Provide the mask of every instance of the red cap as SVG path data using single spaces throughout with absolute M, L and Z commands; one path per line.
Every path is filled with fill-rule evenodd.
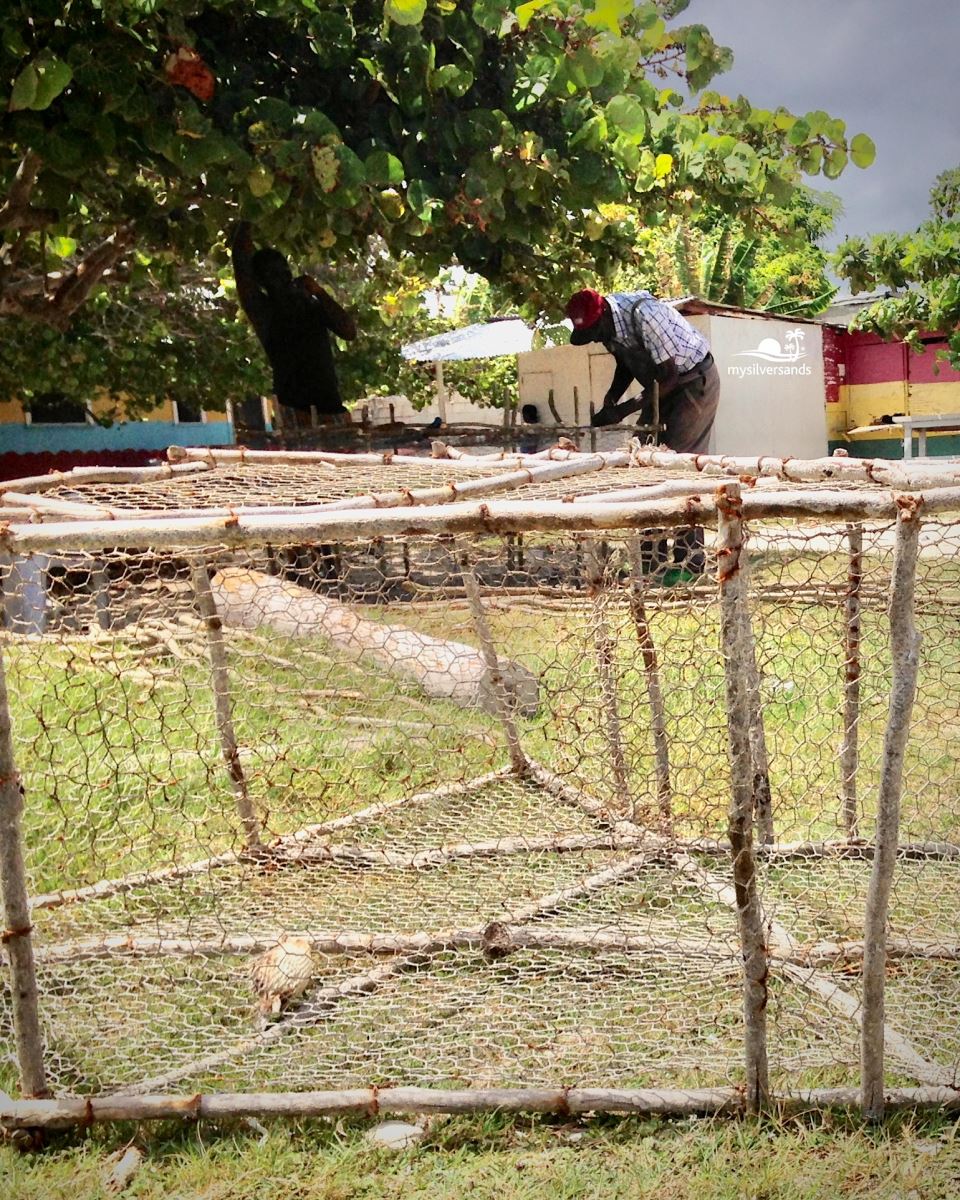
M 570 299 L 566 307 L 566 315 L 572 322 L 575 330 L 590 328 L 598 322 L 603 312 L 604 296 L 592 289 L 583 289 L 574 294 Z

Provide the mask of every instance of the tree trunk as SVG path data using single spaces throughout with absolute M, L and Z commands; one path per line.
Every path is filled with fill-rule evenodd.
M 496 681 L 481 653 L 470 645 L 444 640 L 399 626 L 375 622 L 359 616 L 350 607 L 279 578 L 243 568 L 225 568 L 211 579 L 211 589 L 224 624 L 245 629 L 267 628 L 294 637 L 319 636 L 356 662 L 376 666 L 399 678 L 417 683 L 427 695 L 500 715 L 501 697 L 505 697 L 512 710 L 529 717 L 538 709 L 538 682 L 534 674 L 518 664 L 502 661 Z

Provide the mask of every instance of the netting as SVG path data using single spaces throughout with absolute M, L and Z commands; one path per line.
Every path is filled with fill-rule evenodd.
M 688 1089 L 751 1086 L 750 1028 L 763 1021 L 772 1091 L 855 1087 L 860 1083 L 865 925 L 883 828 L 878 828 L 895 662 L 888 607 L 904 517 L 880 488 L 886 516 L 819 514 L 811 490 L 805 514 L 746 515 L 738 575 L 751 635 L 731 662 L 730 547 L 708 527 L 702 564 L 675 563 L 677 513 L 590 529 L 598 506 L 585 503 L 582 529 L 571 531 L 551 508 L 498 532 L 490 508 L 450 532 L 439 525 L 369 537 L 370 519 L 307 538 L 304 525 L 188 535 L 55 530 L 62 552 L 25 524 L 9 542 L 2 649 L 16 760 L 24 793 L 22 831 L 47 1086 L 57 1095 L 309 1090 L 416 1085 L 443 1088 L 563 1087 Z M 886 925 L 885 1086 L 956 1086 L 960 1072 L 960 792 L 960 573 L 960 517 L 922 511 L 912 613 L 922 639 L 916 695 L 902 766 L 900 825 Z M 739 785 L 735 695 L 749 710 L 749 863 L 763 930 L 763 1005 L 744 1003 L 745 895 L 730 859 Z M 1 1085 L 15 1086 L 14 987 L 10 955 L 0 1000 Z M 43 569 L 42 621 L 21 600 Z

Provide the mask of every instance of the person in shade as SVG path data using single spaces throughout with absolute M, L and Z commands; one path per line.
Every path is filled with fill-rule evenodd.
M 231 248 L 238 297 L 266 353 L 272 369 L 274 393 L 284 413 L 293 425 L 310 425 L 312 408 L 321 420 L 340 422 L 350 420 L 342 403 L 335 368 L 331 334 L 348 341 L 356 338 L 355 320 L 313 278 L 305 274 L 294 278 L 284 255 L 269 246 L 254 250 L 250 225 L 242 221 L 234 230 Z
M 719 402 L 719 375 L 706 339 L 670 305 L 658 300 L 646 291 L 603 295 L 592 289 L 581 289 L 570 298 L 565 311 L 574 326 L 569 340 L 576 345 L 600 342 L 615 359 L 614 377 L 592 422 L 596 427 L 617 423 L 640 410 L 642 423 L 650 423 L 654 382 L 659 386 L 659 412 L 665 428 L 663 442 L 669 448 L 684 453 L 706 453 Z M 702 574 L 705 568 L 704 537 L 702 527 L 677 530 L 672 557 L 680 579 Z M 663 573 L 670 551 L 663 540 L 648 545 L 647 559 L 651 570 Z M 641 387 L 640 395 L 621 401 L 625 391 L 635 380 Z

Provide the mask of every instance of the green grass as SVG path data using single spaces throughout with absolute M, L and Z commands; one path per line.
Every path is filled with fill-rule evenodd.
M 418 1147 L 396 1154 L 376 1150 L 363 1140 L 364 1123 L 351 1121 L 272 1124 L 264 1138 L 241 1127 L 200 1125 L 96 1129 L 82 1136 L 53 1136 L 43 1154 L 24 1154 L 0 1145 L 0 1195 L 18 1200 L 107 1200 L 100 1180 L 110 1154 L 121 1150 L 134 1135 L 146 1158 L 124 1195 L 141 1200 L 402 1200 L 462 1200 L 463 1196 L 513 1200 L 825 1200 L 954 1200 L 960 1188 L 960 1139 L 954 1117 L 896 1118 L 875 1129 L 842 1119 L 676 1121 L 595 1119 L 583 1122 L 494 1116 L 436 1119 Z

